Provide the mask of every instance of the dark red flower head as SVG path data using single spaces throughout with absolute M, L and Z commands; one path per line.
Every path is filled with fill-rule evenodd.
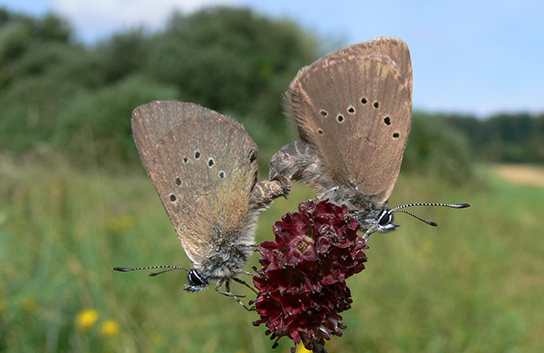
M 340 207 L 326 201 L 316 203 L 308 201 L 299 205 L 299 212 L 285 214 L 281 221 L 274 224 L 275 241 L 264 242 L 260 246 L 262 268 L 254 279 L 254 285 L 259 291 L 258 297 L 254 302 L 256 310 L 261 318 L 254 322 L 255 326 L 264 323 L 269 329 L 266 334 L 272 334 L 270 339 L 275 339 L 274 348 L 281 337 L 287 336 L 294 340 L 295 346 L 302 341 L 306 349 L 311 349 L 316 345 L 324 345 L 331 335 L 342 335 L 340 329 L 346 328 L 339 313 L 350 308 L 351 295 L 345 279 L 363 270 L 367 258 L 362 249 L 367 248 L 365 240 L 356 234 L 360 227 L 359 223 L 350 217 L 346 206 Z

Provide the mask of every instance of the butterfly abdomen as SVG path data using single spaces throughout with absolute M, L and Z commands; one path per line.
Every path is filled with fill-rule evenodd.
M 273 156 L 270 163 L 269 178 L 271 180 L 279 178 L 282 175 L 292 180 L 301 180 L 310 186 L 322 191 L 323 192 L 335 186 L 336 184 L 328 173 L 323 173 L 322 159 L 319 158 L 314 146 L 310 143 L 299 140 L 284 146 Z

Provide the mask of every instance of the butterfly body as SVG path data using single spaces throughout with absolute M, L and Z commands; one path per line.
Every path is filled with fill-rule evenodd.
M 362 225 L 364 229 L 369 229 L 381 215 L 389 209 L 386 202 L 379 207 L 372 203 L 369 197 L 358 189 L 358 186 L 351 182 L 338 184 L 327 172 L 323 173 L 326 167 L 312 145 L 305 141 L 296 141 L 285 146 L 273 156 L 271 163 L 270 178 L 277 177 L 277 174 L 282 174 L 293 180 L 301 180 L 310 186 L 315 189 L 321 199 L 328 199 L 329 201 L 338 205 L 346 205 L 350 211 L 350 215 L 354 218 Z M 390 227 L 380 227 L 378 231 L 385 232 L 394 229 Z

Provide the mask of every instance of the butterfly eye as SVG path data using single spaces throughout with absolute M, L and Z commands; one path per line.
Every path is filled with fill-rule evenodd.
M 383 212 L 378 222 L 380 224 L 378 225 L 384 226 L 390 224 L 393 220 L 393 216 L 390 212 L 386 211 Z
M 194 269 L 190 271 L 188 275 L 188 280 L 191 285 L 196 286 L 201 286 L 205 283 L 204 282 L 200 277 L 198 271 L 197 273 Z

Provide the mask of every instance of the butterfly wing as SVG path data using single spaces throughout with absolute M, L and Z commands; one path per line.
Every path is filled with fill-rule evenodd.
M 156 101 L 136 108 L 133 113 L 132 126 L 135 141 L 141 158 L 149 176 L 168 214 L 188 257 L 197 265 L 210 256 L 218 245 L 240 234 L 241 229 L 252 227 L 248 199 L 257 176 L 257 146 L 242 126 L 230 118 L 216 112 L 192 103 L 183 103 L 175 101 Z
M 327 55 L 326 57 L 342 57 L 352 55 L 366 56 L 381 55 L 388 57 L 391 61 L 391 63 L 400 74 L 405 78 L 407 87 L 410 92 L 410 100 L 412 97 L 412 80 L 413 76 L 409 49 L 405 42 L 396 38 L 386 37 L 380 37 L 372 40 L 348 46 L 340 49 Z
M 301 139 L 315 146 L 326 170 L 337 185 L 353 185 L 376 206 L 381 206 L 387 201 L 397 180 L 407 139 L 409 134 L 411 119 L 412 72 L 408 47 L 402 41 L 390 38 L 379 38 L 372 41 L 353 45 L 334 52 L 301 69 L 289 87 L 288 95 L 290 112 L 295 121 Z

